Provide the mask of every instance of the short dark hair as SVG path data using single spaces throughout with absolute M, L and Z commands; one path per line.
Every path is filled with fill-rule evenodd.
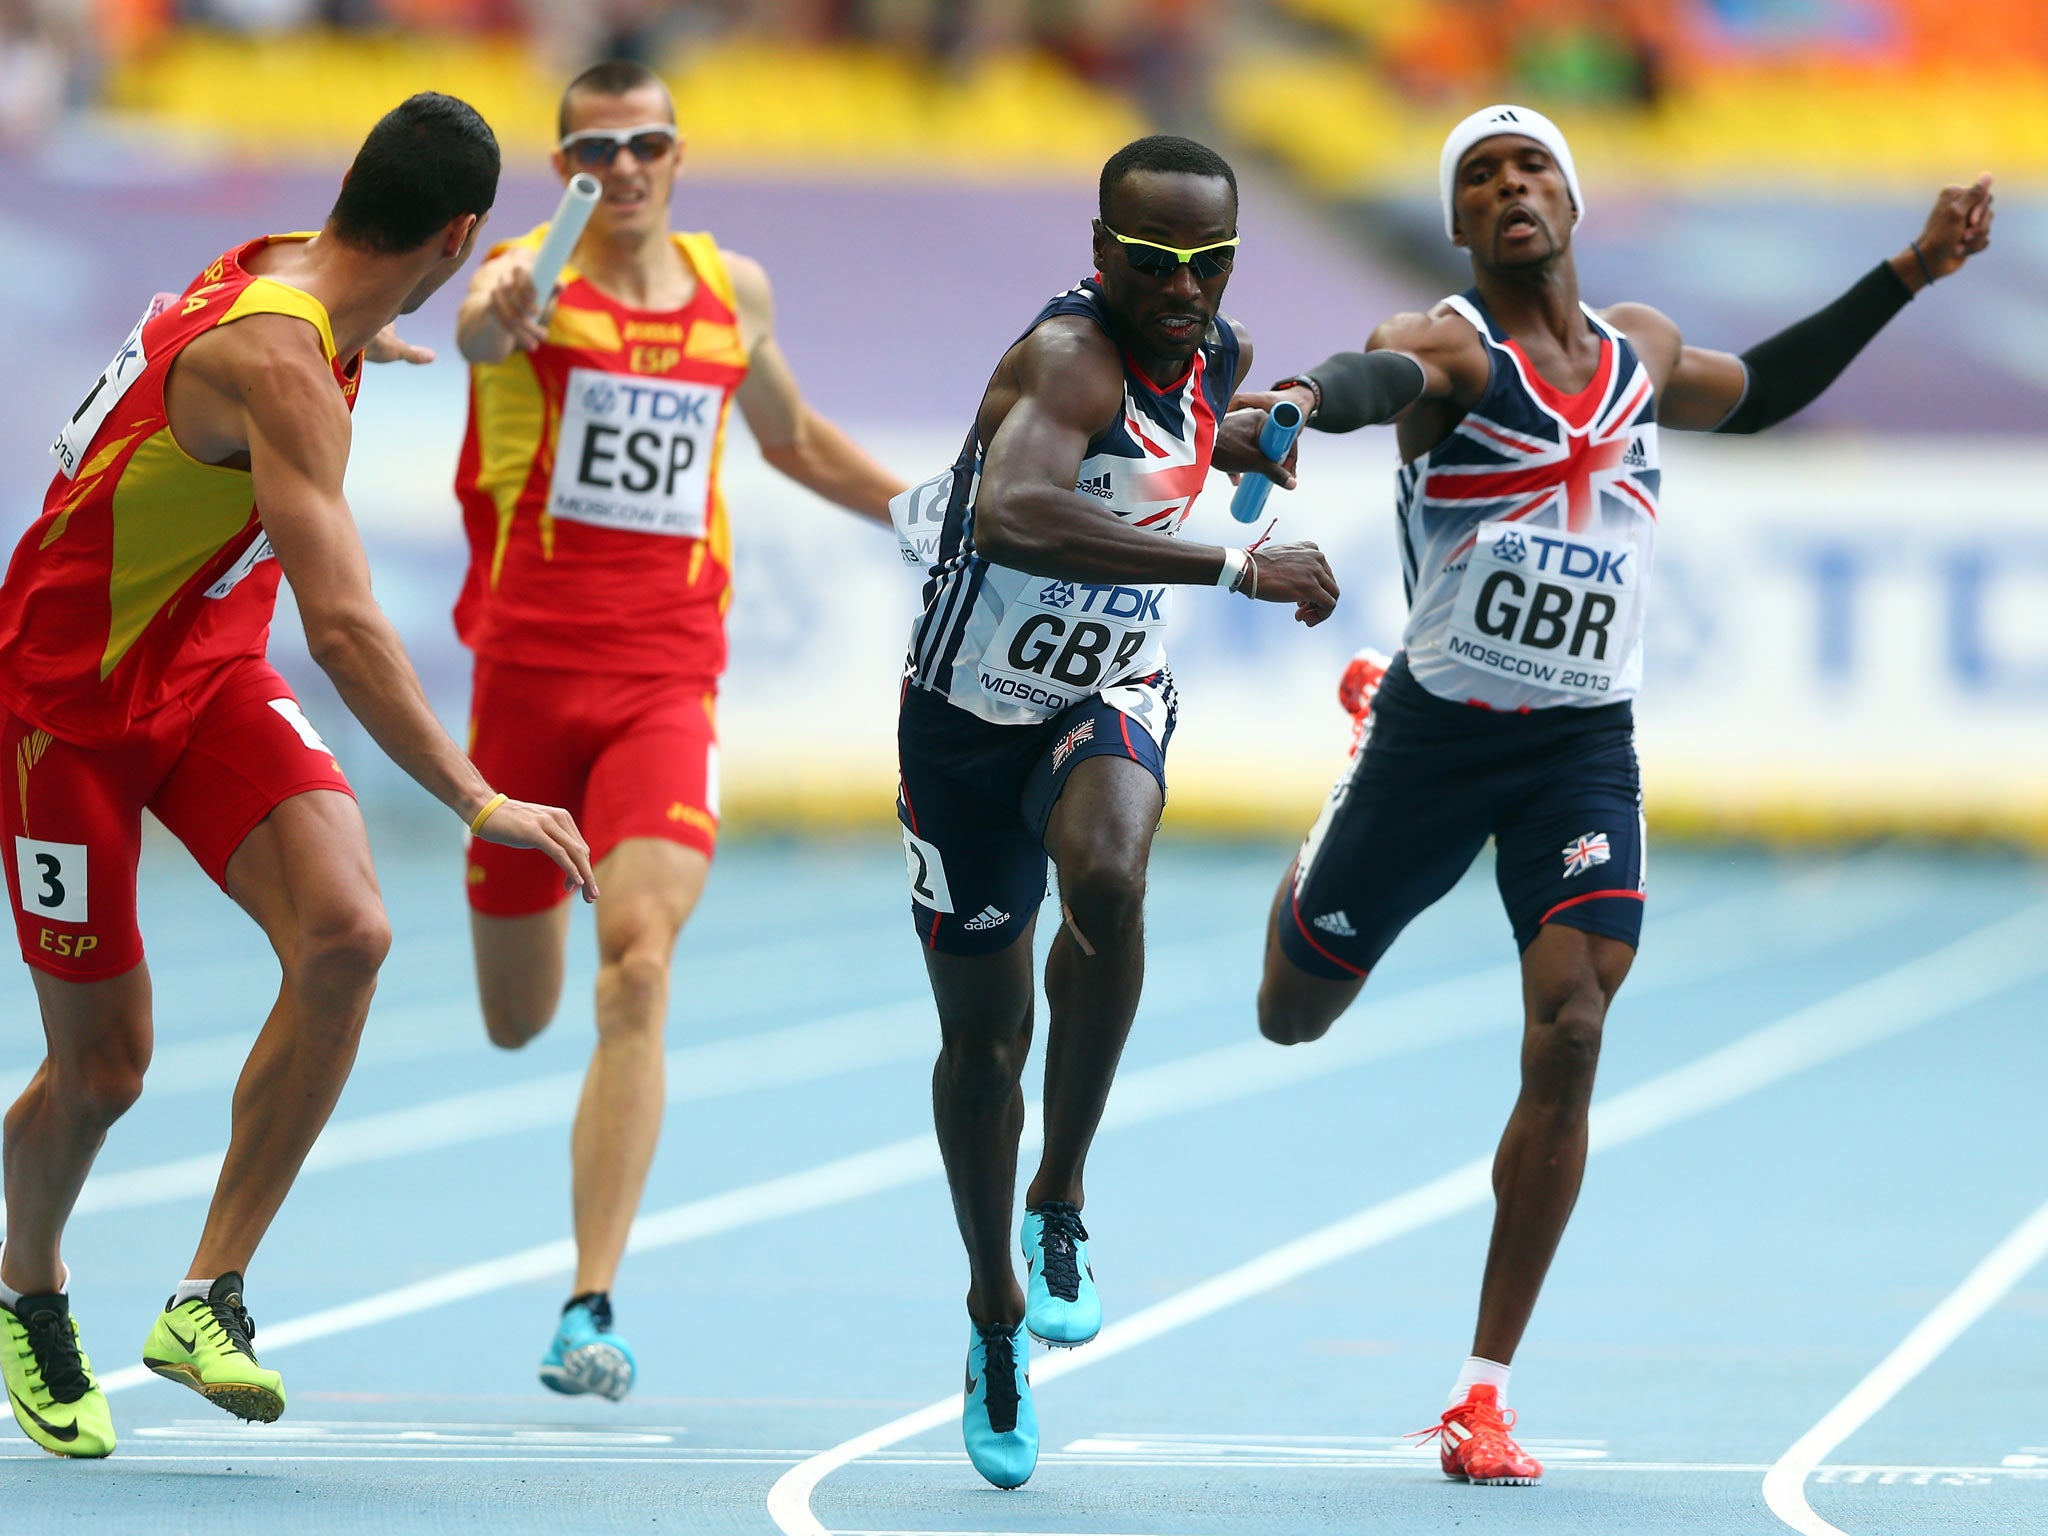
M 500 150 L 491 128 L 470 105 L 451 96 L 426 91 L 412 96 L 384 116 L 371 130 L 352 164 L 328 219 L 338 238 L 346 244 L 377 253 L 394 254 L 415 250 L 460 215 L 486 213 L 494 202 L 500 171 Z
M 1119 184 L 1133 172 L 1181 173 L 1220 178 L 1229 185 L 1234 206 L 1238 198 L 1238 185 L 1232 167 L 1215 151 L 1194 140 L 1172 134 L 1156 134 L 1135 140 L 1114 153 L 1103 167 L 1099 183 L 1099 213 L 1107 220 L 1110 200 Z
M 637 62 L 613 59 L 599 62 L 585 69 L 565 87 L 558 109 L 558 139 L 567 137 L 570 131 L 570 104 L 572 96 L 579 92 L 616 97 L 651 86 L 670 96 L 670 116 L 674 119 L 673 99 L 664 80 L 653 70 Z

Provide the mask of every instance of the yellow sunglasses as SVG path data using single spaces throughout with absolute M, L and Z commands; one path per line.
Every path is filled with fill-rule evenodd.
M 1168 278 L 1184 263 L 1198 280 L 1208 280 L 1231 270 L 1240 236 L 1192 248 L 1178 248 L 1123 235 L 1102 223 L 1102 229 L 1123 247 L 1126 260 L 1133 269 L 1149 276 Z

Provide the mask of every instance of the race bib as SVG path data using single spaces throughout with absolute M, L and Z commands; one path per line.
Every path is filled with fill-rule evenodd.
M 989 694 L 1055 712 L 1080 698 L 1163 665 L 1165 632 L 1171 615 L 1171 589 L 1163 585 L 1110 585 L 1036 579 L 1006 606 L 1000 626 L 983 653 L 979 668 L 982 686 Z
M 1636 628 L 1638 598 L 1645 573 L 1640 550 L 1630 542 L 1497 522 L 1480 524 L 1466 573 L 1454 602 L 1446 640 L 1447 653 L 1479 671 L 1590 698 L 1609 692 L 1627 663 Z
M 559 519 L 671 537 L 703 538 L 708 522 L 711 459 L 724 395 L 716 387 L 684 381 L 623 376 L 577 367 L 568 376 L 550 492 L 549 514 Z
M 954 470 L 950 467 L 926 481 L 910 487 L 889 502 L 889 513 L 898 538 L 900 552 L 906 565 L 927 570 L 937 563 L 939 546 L 954 484 Z
M 163 309 L 166 299 L 176 302 L 176 296 L 159 294 L 152 299 L 113 359 L 101 373 L 51 446 L 51 456 L 66 479 L 76 479 L 86 450 L 98 430 L 132 384 L 145 371 L 148 361 L 142 342 L 143 328 Z
M 252 574 L 262 561 L 275 559 L 275 553 L 266 534 L 258 535 L 230 569 L 205 590 L 204 597 L 215 600 L 223 599 Z

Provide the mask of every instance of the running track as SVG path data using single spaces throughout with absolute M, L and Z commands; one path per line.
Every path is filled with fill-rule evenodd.
M 964 1275 L 927 1126 L 932 1027 L 892 845 L 750 843 L 728 848 L 678 965 L 670 1125 L 617 1302 L 644 1376 L 625 1406 L 553 1399 L 531 1376 L 566 1284 L 566 1123 L 589 1039 L 587 918 L 580 918 L 565 1017 L 521 1056 L 485 1046 L 472 1002 L 455 845 L 391 831 L 377 849 L 398 936 L 354 1081 L 248 1281 L 261 1351 L 285 1373 L 292 1406 L 276 1426 L 245 1427 L 131 1365 L 151 1315 L 187 1261 L 226 1126 L 229 1087 L 275 978 L 257 935 L 172 847 L 145 850 L 143 908 L 159 1002 L 158 1056 L 146 1098 L 115 1131 L 70 1236 L 75 1302 L 123 1436 L 111 1462 L 68 1465 L 0 1438 L 10 1523 L 26 1531 L 85 1516 L 102 1532 L 210 1531 L 281 1519 L 296 1533 L 411 1530 L 951 1533 L 1696 1532 L 2022 1530 L 2048 1509 L 2047 1216 L 2048 878 L 2025 862 L 1886 852 L 1790 859 L 1711 851 L 1659 854 L 1644 954 L 1611 1020 L 1588 1186 L 1515 1374 L 1525 1439 L 1553 1468 L 1537 1491 L 1450 1486 L 1398 1436 L 1429 1423 L 1467 1342 L 1488 1218 L 1484 1166 L 1515 1088 L 1513 951 L 1484 866 L 1413 929 L 1330 1040 L 1291 1052 L 1256 1041 L 1248 1019 L 1260 924 L 1284 848 L 1167 845 L 1154 871 L 1148 996 L 1091 1170 L 1089 1217 L 1111 1327 L 1093 1348 L 1038 1362 L 1046 1454 L 1026 1491 L 996 1494 L 966 1466 L 949 1403 L 961 1377 Z M 0 1080 L 10 1096 L 37 1056 L 31 988 L 17 967 L 0 977 Z

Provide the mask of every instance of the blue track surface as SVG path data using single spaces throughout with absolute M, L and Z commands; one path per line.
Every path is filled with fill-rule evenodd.
M 825 1476 L 809 1506 L 831 1531 L 1128 1533 L 1784 1530 L 1760 1496 L 1763 1473 L 2047 1195 L 2048 913 L 1994 936 L 1996 965 L 1955 942 L 2048 898 L 2042 870 L 2022 862 L 1877 852 L 1842 859 L 1660 853 L 1643 954 L 1610 1022 L 1601 1098 L 1678 1073 L 1631 1133 L 1600 1152 L 1514 1376 L 1523 1438 L 1553 1469 L 1537 1490 L 1457 1487 L 1398 1436 L 1431 1423 L 1468 1341 L 1490 1208 L 1468 1202 L 1137 1344 L 1039 1385 L 1046 1454 L 1026 1491 L 998 1495 L 966 1466 L 955 1426 L 915 1436 Z M 485 1045 L 471 992 L 457 849 L 381 836 L 379 862 L 398 935 L 354 1081 L 248 1279 L 260 1351 L 286 1375 L 292 1406 L 276 1426 L 245 1426 L 151 1377 L 114 1397 L 121 1448 L 106 1464 L 58 1463 L 17 1437 L 0 1443 L 10 1526 L 35 1531 L 84 1515 L 98 1531 L 381 1531 L 771 1531 L 769 1488 L 798 1462 L 959 1388 L 965 1270 L 927 1132 L 933 1028 L 893 845 L 735 844 L 724 853 L 677 963 L 670 1122 L 616 1301 L 643 1375 L 624 1406 L 551 1398 L 533 1377 L 566 1284 L 568 1118 L 590 1037 L 590 940 L 580 918 L 564 1017 L 518 1056 Z M 1517 1004 L 1511 944 L 1484 867 L 1413 928 L 1329 1041 L 1290 1052 L 1255 1041 L 1249 1017 L 1264 910 L 1286 849 L 1163 846 L 1154 871 L 1148 994 L 1089 1175 L 1091 1244 L 1112 1327 L 1203 1280 L 1490 1154 L 1515 1090 Z M 160 1008 L 157 1059 L 144 1101 L 115 1129 L 68 1240 L 76 1310 L 102 1378 L 119 1387 L 195 1239 L 236 1073 L 275 979 L 258 934 L 172 847 L 146 850 L 143 916 Z M 2048 1524 L 2048 1351 L 2040 1344 L 2048 1276 L 2037 1270 L 1834 1453 L 1806 1487 L 1817 1513 L 1854 1533 L 2016 1530 Z M 1693 1062 L 1786 1018 L 1828 1051 L 1697 1103 Z M 26 972 L 0 976 L 0 1074 L 9 1098 L 40 1052 Z M 1897 982 L 1832 1000 L 1902 965 Z

